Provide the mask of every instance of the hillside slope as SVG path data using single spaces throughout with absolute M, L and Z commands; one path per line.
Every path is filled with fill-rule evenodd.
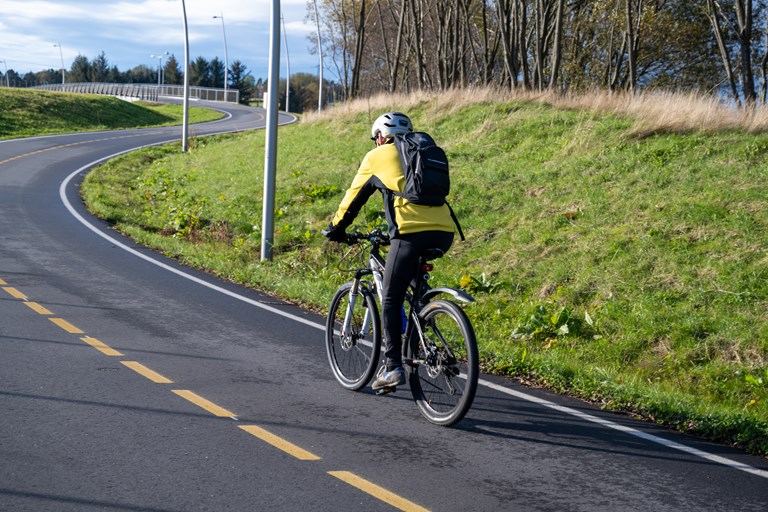
M 75 132 L 105 130 L 181 124 L 181 107 L 173 105 L 164 105 L 140 103 L 131 103 L 107 96 L 52 92 L 29 89 L 0 88 L 0 139 Z M 190 110 L 190 122 L 199 122 L 221 118 L 221 114 L 210 110 L 195 108 Z
M 690 129 L 682 133 L 638 130 L 632 117 L 557 107 L 535 101 L 465 102 L 449 106 L 438 99 L 399 97 L 372 105 L 364 101 L 279 131 L 276 244 L 273 263 L 258 263 L 262 187 L 263 133 L 212 138 L 186 156 L 157 147 L 108 164 L 88 176 L 83 192 L 91 209 L 143 243 L 154 246 L 188 263 L 323 311 L 336 285 L 349 278 L 343 249 L 327 243 L 319 234 L 336 208 L 364 153 L 372 147 L 367 135 L 372 121 L 381 111 L 395 109 L 408 111 L 418 129 L 430 132 L 447 151 L 452 164 L 452 202 L 468 237 L 436 265 L 435 282 L 464 287 L 479 300 L 467 308 L 478 333 L 485 370 L 514 376 L 661 423 L 768 455 L 768 194 L 768 135 L 732 130 L 708 133 Z M 372 200 L 358 219 L 358 226 L 381 224 L 380 200 Z

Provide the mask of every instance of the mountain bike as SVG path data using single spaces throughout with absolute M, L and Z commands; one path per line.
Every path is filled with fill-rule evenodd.
M 410 389 L 420 412 L 429 421 L 437 425 L 449 426 L 461 420 L 470 408 L 476 391 L 479 371 L 479 357 L 474 329 L 467 315 L 455 302 L 436 297 L 446 294 L 461 302 L 468 303 L 475 302 L 473 297 L 461 290 L 443 287 L 431 288 L 428 283 L 433 266 L 430 262 L 444 254 L 438 249 L 432 249 L 422 256 L 416 278 L 410 283 L 403 311 L 403 362 L 407 372 Z M 376 372 L 381 352 L 382 336 L 379 308 L 385 262 L 380 253 L 381 247 L 389 244 L 389 236 L 378 229 L 367 233 L 348 234 L 345 243 L 354 247 L 345 258 L 359 256 L 364 260 L 349 270 L 354 272 L 354 279 L 338 287 L 330 304 L 325 333 L 327 355 L 335 378 L 346 389 L 359 390 L 367 385 Z M 395 388 L 384 388 L 378 394 L 395 391 Z

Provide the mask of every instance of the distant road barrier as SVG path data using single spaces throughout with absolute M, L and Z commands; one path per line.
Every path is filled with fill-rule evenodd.
M 173 85 L 135 84 L 109 83 L 70 83 L 66 84 L 51 84 L 34 87 L 38 89 L 62 92 L 66 92 L 107 95 L 145 101 L 157 101 L 160 96 L 183 97 L 184 91 L 183 86 Z M 239 89 L 227 89 L 226 94 L 224 89 L 189 86 L 190 98 L 209 101 L 217 101 L 239 103 Z

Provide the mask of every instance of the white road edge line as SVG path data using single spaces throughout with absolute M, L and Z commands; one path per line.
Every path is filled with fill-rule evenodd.
M 90 223 L 75 210 L 66 196 L 66 187 L 75 176 L 103 162 L 121 155 L 143 148 L 171 142 L 175 139 L 146 145 L 123 151 L 101 158 L 82 167 L 72 173 L 61 183 L 59 191 L 61 200 L 69 212 L 86 227 L 99 236 L 118 247 L 146 261 L 172 273 L 235 299 L 320 330 L 325 330 L 325 326 L 270 306 L 212 284 L 152 258 L 126 245 L 105 233 Z M 479 384 L 508 395 L 528 401 L 609 428 L 676 450 L 696 456 L 712 462 L 768 479 L 768 471 L 760 469 L 669 440 L 589 414 L 530 395 L 480 379 Z

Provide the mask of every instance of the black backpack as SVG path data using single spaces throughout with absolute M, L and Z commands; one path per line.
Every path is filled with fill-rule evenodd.
M 422 131 L 395 135 L 394 142 L 399 154 L 406 182 L 403 192 L 392 191 L 392 193 L 415 204 L 429 206 L 439 206 L 446 204 L 458 229 L 461 239 L 465 239 L 461 227 L 455 214 L 446 199 L 450 191 L 449 163 L 444 150 L 437 145 L 430 135 Z

